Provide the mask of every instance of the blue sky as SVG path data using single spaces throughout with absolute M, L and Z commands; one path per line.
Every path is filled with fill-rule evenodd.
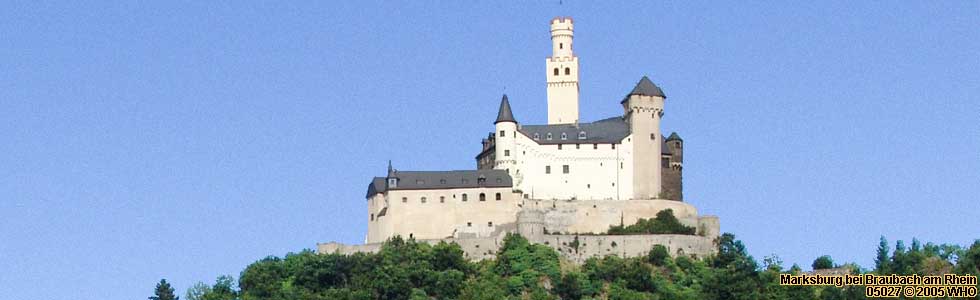
M 473 169 L 482 138 L 491 130 L 501 93 L 508 93 L 516 118 L 524 124 L 546 123 L 544 58 L 550 54 L 548 23 L 553 16 L 570 15 L 576 20 L 576 52 L 581 60 L 581 118 L 592 121 L 622 113 L 618 101 L 645 74 L 668 94 L 663 130 L 678 132 L 685 140 L 685 199 L 706 214 L 719 215 L 723 231 L 734 233 L 757 259 L 772 253 L 806 268 L 819 254 L 871 267 L 880 234 L 888 238 L 966 244 L 980 237 L 980 129 L 980 3 L 975 1 L 905 2 L 724 2 L 657 3 L 645 1 L 610 3 L 567 0 L 507 5 L 495 2 L 236 3 L 167 2 L 75 3 L 32 1 L 5 3 L 0 11 L 0 271 L 0 294 L 9 299 L 138 299 L 149 296 L 159 278 L 168 278 L 182 295 L 192 283 L 239 272 L 256 259 L 314 247 L 318 241 L 362 242 L 365 229 L 364 193 L 370 177 L 384 174 L 387 159 L 403 170 Z

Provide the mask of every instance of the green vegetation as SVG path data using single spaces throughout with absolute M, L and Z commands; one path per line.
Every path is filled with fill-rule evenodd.
M 488 299 L 762 299 L 863 299 L 864 289 L 859 286 L 840 288 L 829 286 L 782 286 L 778 284 L 779 273 L 800 273 L 798 265 L 784 270 L 781 259 L 774 255 L 764 257 L 761 267 L 747 252 L 745 245 L 729 233 L 718 238 L 718 254 L 698 260 L 684 256 L 672 258 L 664 246 L 653 246 L 647 256 L 624 259 L 616 256 L 595 257 L 578 266 L 563 261 L 557 252 L 544 245 L 532 244 L 519 235 L 508 235 L 495 260 L 469 262 L 458 245 L 442 243 L 434 245 L 397 238 L 389 240 L 377 254 L 316 254 L 308 250 L 280 257 L 268 257 L 251 264 L 242 272 L 237 289 L 233 287 L 233 280 L 226 276 L 219 277 L 214 285 L 199 283 L 188 290 L 185 300 L 340 299 Z M 968 248 L 951 245 L 920 244 L 916 239 L 908 250 L 901 241 L 896 243 L 894 253 L 890 253 L 887 242 L 882 237 L 874 273 L 934 275 L 947 273 L 980 274 L 980 239 Z M 162 281 L 157 286 L 155 300 L 176 300 L 168 283 Z M 829 256 L 815 259 L 814 266 L 834 266 Z M 852 265 L 855 273 L 863 271 Z
M 827 255 L 823 255 L 814 260 L 814 261 L 811 266 L 813 270 L 824 269 L 829 269 L 834 268 L 834 263 L 831 257 Z
M 673 213 L 672 209 L 666 209 L 657 213 L 655 219 L 646 219 L 640 218 L 635 225 L 623 226 L 624 225 L 611 226 L 607 233 L 611 235 L 653 234 L 679 234 L 694 235 L 696 231 L 694 227 L 686 226 L 680 223 Z

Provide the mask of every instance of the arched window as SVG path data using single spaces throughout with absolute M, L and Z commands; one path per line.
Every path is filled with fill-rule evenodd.
M 547 133 L 546 139 L 548 140 L 552 140 L 552 133 L 548 132 L 550 133 Z
M 578 135 L 578 139 L 586 139 L 586 132 L 584 131 L 580 131 Z
M 555 76 L 558 76 L 559 74 L 559 70 L 558 68 L 554 68 L 553 72 Z
M 496 193 L 495 196 L 495 200 L 499 201 L 500 199 L 501 201 L 502 197 L 501 193 Z
M 540 135 L 539 133 L 535 133 L 533 137 L 535 139 L 533 140 L 538 140 L 540 139 Z
M 566 67 L 565 70 L 565 75 L 570 75 L 570 68 Z
M 479 196 L 479 201 L 486 201 L 486 197 L 485 193 L 480 193 Z
M 561 140 L 567 140 L 567 134 L 563 132 L 561 134 Z
M 462 194 L 461 196 L 461 200 L 465 202 L 466 201 L 468 200 L 467 194 Z
M 559 43 L 559 49 L 563 49 L 563 43 Z

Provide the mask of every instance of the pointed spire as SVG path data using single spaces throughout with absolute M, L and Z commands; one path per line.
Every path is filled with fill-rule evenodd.
M 647 76 L 643 76 L 639 82 L 635 87 L 629 94 L 630 95 L 658 96 L 664 98 L 666 98 L 661 88 L 654 84 Z
M 387 171 L 388 177 L 389 177 L 393 176 L 394 172 L 394 170 L 392 166 L 391 160 L 388 160 L 388 164 Z
M 672 132 L 668 138 L 667 137 L 666 141 L 671 141 L 676 140 L 683 141 L 676 132 Z
M 512 122 L 517 123 L 514 117 L 506 94 L 504 94 L 502 98 L 500 106 L 496 120 L 494 124 L 502 122 Z

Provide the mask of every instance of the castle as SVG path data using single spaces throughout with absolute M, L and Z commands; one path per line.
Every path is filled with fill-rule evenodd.
M 459 243 L 471 260 L 492 257 L 506 232 L 520 233 L 531 241 L 552 246 L 572 261 L 581 262 L 593 255 L 615 254 L 625 256 L 644 255 L 655 244 L 665 245 L 673 255 L 708 255 L 715 250 L 713 242 L 719 233 L 718 217 L 698 215 L 695 207 L 683 201 L 682 176 L 684 143 L 676 132 L 665 137 L 660 130 L 666 97 L 662 89 L 645 76 L 620 100 L 624 115 L 583 123 L 579 117 L 579 61 L 573 50 L 574 27 L 572 17 L 551 20 L 552 54 L 546 61 L 548 123 L 543 125 L 521 124 L 515 116 L 506 94 L 502 96 L 492 132 L 482 140 L 482 151 L 476 155 L 476 169 L 448 171 L 404 171 L 393 168 L 390 161 L 386 176 L 373 178 L 367 188 L 365 221 L 369 223 L 364 245 L 345 245 L 331 242 L 318 244 L 319 253 L 376 251 L 385 240 L 397 236 L 430 242 L 449 241 Z M 696 235 L 667 234 L 605 235 L 610 226 L 634 224 L 640 218 L 653 218 L 660 210 L 670 209 L 682 224 L 696 228 Z

